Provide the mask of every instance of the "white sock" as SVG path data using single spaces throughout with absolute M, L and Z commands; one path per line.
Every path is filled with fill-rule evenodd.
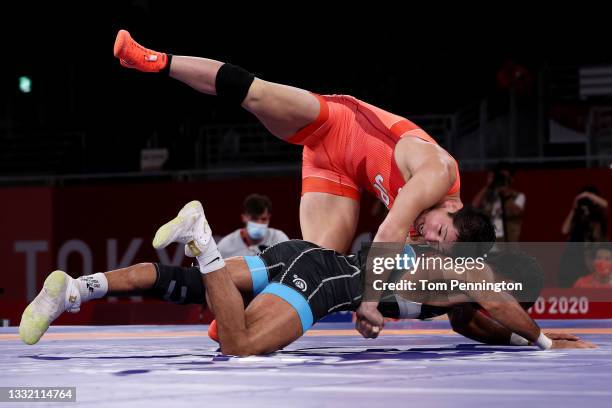
M 224 267 L 225 263 L 223 258 L 218 250 L 216 243 L 212 236 L 202 252 L 197 258 L 200 270 L 202 274 L 206 274 L 220 269 Z
M 77 279 L 78 283 L 79 292 L 81 297 L 81 303 L 94 299 L 100 298 L 106 295 L 108 291 L 108 282 L 106 277 L 104 273 L 94 273 L 96 274 L 82 276 Z

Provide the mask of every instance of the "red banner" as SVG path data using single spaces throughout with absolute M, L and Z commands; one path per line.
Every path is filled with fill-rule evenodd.
M 612 290 L 598 289 L 572 289 L 549 288 L 544 289 L 534 305 L 529 310 L 530 315 L 536 319 L 607 319 L 612 318 L 612 301 L 605 301 L 612 298 Z
M 181 248 L 174 247 L 163 251 L 154 251 L 150 243 L 156 229 L 161 222 L 174 216 L 181 205 L 193 199 L 202 200 L 215 235 L 222 236 L 241 226 L 240 212 L 243 199 L 247 194 L 255 192 L 270 196 L 273 203 L 272 226 L 286 232 L 289 237 L 300 238 L 299 217 L 300 183 L 298 176 L 219 180 L 200 182 L 174 182 L 62 187 L 0 188 L 0 255 L 4 269 L 0 275 L 0 288 L 5 290 L 0 296 L 0 318 L 7 318 L 16 325 L 26 304 L 39 290 L 45 277 L 54 269 L 61 269 L 76 277 L 83 274 L 114 269 L 140 262 L 158 262 L 176 264 L 188 264 Z M 605 169 L 518 172 L 515 186 L 527 195 L 522 240 L 527 241 L 562 241 L 560 227 L 578 189 L 585 184 L 597 184 L 605 197 L 612 197 L 612 171 Z M 373 197 L 364 194 L 357 236 L 371 240 L 382 217 L 372 216 Z M 68 319 L 65 323 L 130 322 L 138 321 L 134 314 L 126 310 L 120 313 L 115 309 L 101 308 L 118 317 L 114 321 L 96 312 Z M 462 174 L 462 196 L 467 203 L 487 180 L 483 172 Z M 589 312 L 574 315 L 612 317 L 604 303 L 589 302 Z M 543 311 L 537 313 L 538 317 L 568 316 L 571 312 L 556 314 L 551 312 L 552 302 L 547 301 Z M 583 299 L 577 306 L 579 311 L 584 309 Z M 126 320 L 118 314 L 133 316 Z M 123 301 L 123 308 L 132 307 Z
M 51 246 L 53 230 L 53 192 L 51 188 L 38 187 L 36 188 L 16 188 L 0 189 L 0 228 L 1 232 L 0 245 L 0 255 L 3 270 L 0 274 L 0 288 L 4 289 L 4 293 L 0 297 L 4 301 L 22 301 L 38 292 L 42 279 L 41 271 L 49 271 L 54 259 L 53 252 Z M 6 317 L 4 312 L 0 308 L 0 317 Z

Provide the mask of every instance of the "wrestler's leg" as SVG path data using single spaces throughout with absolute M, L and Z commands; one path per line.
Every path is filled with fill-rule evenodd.
M 242 103 L 242 107 L 254 114 L 269 131 L 278 138 L 285 139 L 295 134 L 302 128 L 315 121 L 319 114 L 319 103 L 316 97 L 309 92 L 298 88 L 266 81 L 259 78 L 255 78 L 249 89 L 245 99 Z M 201 92 L 212 95 L 216 94 L 215 84 L 217 72 L 224 63 L 204 58 L 184 56 L 173 56 L 170 68 L 170 76 L 184 83 Z
M 356 230 L 359 219 L 359 202 L 351 198 L 320 192 L 307 192 L 302 196 L 300 204 L 300 222 L 303 238 L 320 246 L 344 253 L 349 249 Z
M 84 276 L 74 279 L 63 271 L 55 271 L 48 276 L 40 293 L 25 309 L 20 324 L 20 336 L 26 344 L 36 344 L 51 324 L 64 312 L 77 313 L 81 304 L 90 300 L 101 298 L 109 294 L 120 294 L 142 292 L 155 297 L 181 304 L 203 304 L 205 299 L 204 285 L 198 268 L 186 268 L 149 263 L 142 263 L 107 272 Z M 227 271 L 234 285 L 242 292 L 246 304 L 252 299 L 253 287 L 252 273 L 257 273 L 261 281 L 267 281 L 267 276 L 263 279 L 261 271 L 252 272 L 243 257 L 234 257 L 226 261 Z
M 108 292 L 117 294 L 121 293 L 150 290 L 154 288 L 158 280 L 160 268 L 172 268 L 178 271 L 187 271 L 191 268 L 185 268 L 170 266 L 158 265 L 151 263 L 142 263 L 104 273 L 108 283 Z M 229 274 L 232 280 L 240 292 L 248 295 L 252 294 L 253 286 L 250 272 L 244 257 L 233 257 L 225 260 L 226 266 Z
M 302 335 L 302 327 L 300 318 L 294 308 L 284 300 L 276 296 L 268 294 L 258 295 L 245 310 L 241 297 L 226 270 L 222 269 L 203 275 L 207 293 L 207 299 L 210 304 L 214 308 L 221 351 L 225 354 L 240 355 L 249 355 L 269 353 L 277 350 L 294 341 Z
M 281 139 L 287 138 L 317 119 L 320 107 L 317 98 L 306 90 L 270 82 L 255 77 L 250 86 L 246 85 L 244 91 L 245 98 L 241 101 L 243 107 L 255 115 L 270 132 Z M 150 72 L 155 72 L 167 70 L 170 76 L 205 94 L 216 95 L 217 74 L 224 63 L 216 60 L 187 56 L 173 56 L 170 60 L 167 54 L 144 48 L 134 41 L 127 31 L 121 30 L 117 36 L 114 49 L 115 56 L 120 59 L 124 66 Z M 239 71 L 247 75 L 246 71 Z M 238 78 L 235 82 L 242 82 Z M 232 81 L 233 76 L 227 81 Z
M 207 298 L 216 307 L 221 349 L 226 353 L 246 355 L 272 352 L 296 340 L 318 320 L 331 312 L 339 310 L 353 310 L 360 301 L 363 291 L 360 268 L 356 265 L 355 261 L 332 250 L 303 241 L 291 241 L 283 248 L 279 248 L 279 254 L 284 264 L 265 289 L 248 306 L 243 316 L 239 303 L 235 300 L 228 304 L 229 299 L 236 298 L 236 292 L 222 270 L 205 275 Z M 220 329 L 224 323 L 225 335 Z

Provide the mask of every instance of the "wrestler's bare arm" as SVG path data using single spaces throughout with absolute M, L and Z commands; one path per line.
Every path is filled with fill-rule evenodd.
M 468 338 L 482 343 L 496 345 L 520 345 L 511 343 L 511 338 L 512 332 L 487 316 L 487 315 L 476 309 L 469 302 L 455 306 L 448 314 L 451 326 L 455 332 Z M 574 348 L 591 348 L 595 346 L 591 343 L 583 341 L 581 338 L 570 333 L 565 333 L 545 332 L 546 336 L 555 341 L 573 342 Z
M 374 240 L 376 242 L 404 242 L 408 236 L 410 229 L 418 215 L 423 211 L 439 203 L 444 197 L 454 182 L 455 173 L 452 158 L 438 146 L 416 138 L 406 137 L 398 142 L 395 155 L 398 167 L 410 177 L 396 198 L 393 206 L 379 228 Z

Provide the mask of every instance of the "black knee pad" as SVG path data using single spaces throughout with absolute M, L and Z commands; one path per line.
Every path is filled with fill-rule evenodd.
M 226 63 L 218 70 L 215 82 L 216 93 L 219 98 L 228 103 L 241 105 L 244 100 L 255 78 L 255 76 L 251 73 L 238 66 Z
M 158 298 L 180 304 L 205 304 L 205 291 L 200 270 L 196 267 L 187 268 L 183 267 L 163 265 L 154 263 L 157 273 L 157 278 L 151 294 Z

